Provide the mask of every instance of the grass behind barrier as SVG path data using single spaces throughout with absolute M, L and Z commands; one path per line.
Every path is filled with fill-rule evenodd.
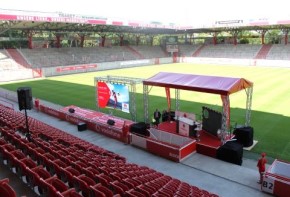
M 111 75 L 116 76 L 122 76 L 146 79 L 161 71 L 183 73 L 187 73 L 205 75 L 239 77 L 246 78 L 254 83 L 253 94 L 251 120 L 251 125 L 254 129 L 254 139 L 259 141 L 252 151 L 258 153 L 265 152 L 272 157 L 290 161 L 290 111 L 288 107 L 290 99 L 290 68 L 266 67 L 232 66 L 225 66 L 189 64 L 179 63 L 181 64 L 170 64 L 112 70 L 88 73 L 60 76 L 37 80 L 0 84 L 0 87 L 15 91 L 18 87 L 27 86 L 31 86 L 33 96 L 45 100 L 65 106 L 74 105 L 91 109 L 96 109 L 95 96 L 94 77 Z M 219 95 L 180 90 L 180 110 L 193 113 L 200 115 L 202 106 L 206 106 L 220 111 L 222 103 Z M 244 124 L 244 120 L 246 101 L 246 95 L 243 90 L 230 96 L 231 114 L 231 125 Z M 166 109 L 167 103 L 165 97 L 165 92 L 164 88 L 154 87 L 150 89 L 149 105 L 150 109 L 149 114 L 153 114 L 155 108 L 161 109 Z M 136 100 L 138 114 L 137 115 L 138 121 L 143 121 L 143 87 L 140 83 L 137 87 Z M 125 113 L 118 111 L 113 111 L 114 115 L 126 118 L 131 119 L 130 114 Z M 101 109 L 102 112 L 108 113 L 108 109 Z M 174 90 L 171 90 L 172 97 L 174 97 Z M 172 99 L 173 107 L 176 100 Z

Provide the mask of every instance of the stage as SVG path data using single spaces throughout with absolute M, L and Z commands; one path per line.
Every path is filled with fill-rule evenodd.
M 170 121 L 162 122 L 157 127 L 151 129 L 156 129 L 159 134 L 160 139 L 155 139 L 151 137 L 143 137 L 129 133 L 130 129 L 135 122 L 99 112 L 88 109 L 81 108 L 73 105 L 64 107 L 58 110 L 53 109 L 43 105 L 40 105 L 40 111 L 76 125 L 82 123 L 86 123 L 86 128 L 97 132 L 126 143 L 138 146 L 147 150 L 148 151 L 166 158 L 179 162 L 191 154 L 195 152 L 215 158 L 217 154 L 217 150 L 222 146 L 221 140 L 217 137 L 205 131 L 201 130 L 198 131 L 199 135 L 198 137 L 182 135 L 176 132 L 177 128 L 176 121 Z M 164 147 L 169 150 L 160 151 Z M 109 124 L 109 120 L 114 122 L 113 124 Z M 171 134 L 169 138 L 166 133 Z M 165 137 L 165 140 L 161 139 Z M 160 133 L 164 132 L 164 134 Z
M 106 114 L 92 110 L 88 109 L 81 108 L 73 105 L 62 108 L 58 110 L 53 109 L 43 105 L 40 105 L 40 111 L 41 111 L 65 121 L 67 121 L 73 124 L 77 125 L 81 124 L 85 124 L 86 128 L 97 132 L 126 143 L 129 143 L 128 138 L 130 126 L 134 123 L 133 121 Z
M 188 137 L 196 140 L 196 151 L 201 154 L 209 156 L 216 158 L 216 153 L 218 149 L 219 148 L 220 148 L 222 144 L 221 140 L 217 137 L 203 130 L 199 130 L 198 132 L 199 136 L 198 137 L 190 136 L 186 136 Z M 177 132 L 177 128 L 176 121 L 165 121 L 167 122 L 162 122 L 158 125 L 158 129 L 164 131 L 176 134 L 178 134 Z
M 59 110 L 69 115 L 71 115 L 76 116 L 81 118 L 84 120 L 90 120 L 90 121 L 99 123 L 106 124 L 109 119 L 114 121 L 114 125 L 112 125 L 110 126 L 120 129 L 121 131 L 124 125 L 124 124 L 128 126 L 129 126 L 134 122 L 130 120 L 126 120 L 121 118 L 95 111 L 87 109 L 84 109 L 76 106 L 70 105 L 72 106 L 68 106 L 61 109 Z M 72 114 L 71 112 L 70 114 L 69 109 L 73 109 L 74 111 Z

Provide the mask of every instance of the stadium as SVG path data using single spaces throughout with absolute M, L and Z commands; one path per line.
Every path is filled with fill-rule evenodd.
M 0 9 L 0 128 L 1 134 L 0 143 L 0 196 L 207 196 L 286 196 L 290 193 L 289 156 L 289 111 L 286 106 L 289 100 L 289 74 L 290 50 L 288 38 L 290 23 L 289 18 L 272 18 L 215 20 L 193 25 L 124 19 L 67 13 Z M 263 151 L 267 154 L 267 164 L 261 185 L 257 183 L 259 177 L 257 161 Z M 154 115 L 156 109 L 163 113 L 157 124 Z

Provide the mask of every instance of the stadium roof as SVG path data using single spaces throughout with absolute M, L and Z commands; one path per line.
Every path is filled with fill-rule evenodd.
M 8 10 L 0 9 L 0 35 L 10 30 L 33 31 L 49 31 L 61 34 L 62 33 L 72 32 L 83 33 L 114 33 L 121 34 L 125 33 L 144 34 L 173 34 L 196 33 L 203 33 L 227 31 L 247 30 L 288 29 L 290 28 L 290 19 L 277 19 L 273 20 L 265 18 L 254 20 L 256 19 L 246 20 L 240 19 L 236 20 L 216 21 L 211 21 L 205 24 L 188 25 L 188 26 L 170 23 L 166 24 L 154 21 L 149 22 L 129 20 L 123 20 L 114 18 L 98 17 L 69 14 L 46 12 L 25 11 L 17 10 Z
M 184 90 L 194 91 L 208 93 L 224 95 L 229 95 L 231 94 L 247 88 L 253 86 L 253 83 L 243 78 L 234 78 L 228 77 L 210 76 L 187 74 L 176 73 L 160 72 L 152 77 L 145 80 L 143 82 L 144 85 L 150 85 L 155 86 L 172 88 Z

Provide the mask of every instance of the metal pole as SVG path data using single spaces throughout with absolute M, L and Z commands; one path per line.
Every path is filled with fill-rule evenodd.
M 27 111 L 25 107 L 25 111 L 26 125 L 26 133 L 30 134 L 28 133 L 30 133 L 29 128 L 28 120 Z

